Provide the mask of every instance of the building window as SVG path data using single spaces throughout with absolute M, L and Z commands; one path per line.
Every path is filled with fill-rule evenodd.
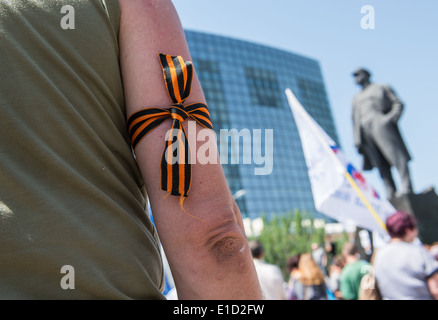
M 275 73 L 271 71 L 250 67 L 246 67 L 245 70 L 247 82 L 248 85 L 252 103 L 256 105 L 276 107 L 282 107 L 281 95 L 281 90 Z

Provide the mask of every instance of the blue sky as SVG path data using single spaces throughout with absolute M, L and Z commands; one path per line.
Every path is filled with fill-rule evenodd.
M 362 161 L 354 147 L 352 136 L 351 109 L 351 100 L 360 88 L 355 85 L 351 72 L 361 65 L 367 68 L 373 73 L 373 82 L 390 84 L 405 104 L 405 111 L 399 123 L 402 134 L 413 158 L 410 164 L 415 193 L 420 193 L 431 186 L 438 187 L 438 104 L 436 92 L 438 92 L 438 44 L 437 40 L 438 24 L 438 1 L 432 0 L 415 1 L 411 0 L 308 0 L 304 1 L 294 0 L 172 0 L 175 6 L 185 29 L 208 32 L 254 42 L 301 54 L 319 60 L 342 149 L 353 164 L 360 169 Z M 366 5 L 373 6 L 375 14 L 375 29 L 365 30 L 361 28 L 362 13 L 361 8 Z M 363 173 L 368 182 L 384 196 L 383 186 L 376 169 Z M 394 178 L 398 184 L 398 173 L 394 170 Z

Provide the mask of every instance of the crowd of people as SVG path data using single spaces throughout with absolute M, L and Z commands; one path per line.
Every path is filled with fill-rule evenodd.
M 252 253 L 264 298 L 268 300 L 414 300 L 429 300 L 438 299 L 438 258 L 436 254 L 437 244 L 426 246 L 419 241 L 417 224 L 414 216 L 404 212 L 396 212 L 387 219 L 386 224 L 387 230 L 391 238 L 389 242 L 378 248 L 374 249 L 370 258 L 360 255 L 359 245 L 351 241 L 344 244 L 340 253 L 331 250 L 330 246 L 323 246 L 313 243 L 309 252 L 304 252 L 287 258 L 287 277 L 283 277 L 278 266 L 266 263 L 263 259 L 264 248 L 262 244 L 255 240 L 250 243 Z

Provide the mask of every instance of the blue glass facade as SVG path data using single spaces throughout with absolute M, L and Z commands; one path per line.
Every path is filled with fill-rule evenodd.
M 253 219 L 265 214 L 268 219 L 274 215 L 299 210 L 317 217 L 324 217 L 315 210 L 311 188 L 300 140 L 294 120 L 284 92 L 287 87 L 291 89 L 309 113 L 333 139 L 339 145 L 338 139 L 319 64 L 316 60 L 289 52 L 258 44 L 231 38 L 186 30 L 186 35 L 195 68 L 203 88 L 219 144 L 225 141 L 220 139 L 221 131 L 235 129 L 241 134 L 238 147 L 239 163 L 234 165 L 231 160 L 233 144 L 228 138 L 228 161 L 221 161 L 225 172 L 230 190 L 234 194 L 243 188 L 246 192 L 243 196 L 236 199 L 243 216 Z M 269 173 L 268 158 L 264 152 L 273 149 L 273 171 Z M 261 141 L 261 156 L 265 156 L 265 162 L 257 161 L 255 146 Z M 265 174 L 255 174 L 255 168 L 265 168 Z M 249 131 L 252 141 L 246 140 L 246 149 L 243 142 Z M 242 163 L 245 156 L 252 159 L 249 164 Z M 269 136 L 270 129 L 273 135 L 271 140 Z

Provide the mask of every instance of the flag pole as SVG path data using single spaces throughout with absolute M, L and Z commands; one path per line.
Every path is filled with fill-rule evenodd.
M 344 166 L 328 144 L 321 138 L 318 132 L 313 129 L 313 124 L 308 126 L 314 131 L 315 135 L 334 160 L 338 163 L 340 168 L 342 168 L 344 175 L 349 183 L 362 201 L 366 207 L 370 212 L 382 229 L 386 231 L 386 227 L 384 223 L 368 200 L 355 182 L 351 175 L 347 171 Z M 299 110 L 306 121 L 310 122 L 309 116 L 304 112 L 304 109 L 301 104 L 289 88 L 288 87 L 285 91 L 292 113 L 293 113 L 292 105 L 296 105 L 300 107 Z

